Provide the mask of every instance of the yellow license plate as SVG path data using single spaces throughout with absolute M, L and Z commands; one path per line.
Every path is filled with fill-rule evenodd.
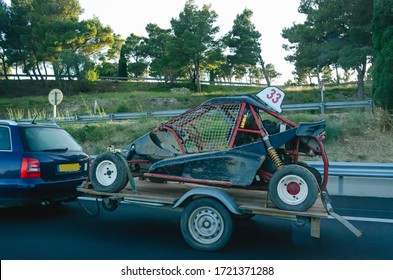
M 78 163 L 72 163 L 70 164 L 61 164 L 58 166 L 59 172 L 72 172 L 79 171 L 80 169 L 80 164 Z

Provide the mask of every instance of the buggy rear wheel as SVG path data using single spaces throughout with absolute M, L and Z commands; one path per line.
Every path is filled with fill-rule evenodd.
M 307 168 L 297 165 L 286 165 L 274 173 L 269 183 L 268 189 L 271 200 L 280 209 L 292 211 L 305 211 L 315 203 L 318 195 L 318 183 L 315 177 Z
M 195 249 L 206 251 L 215 251 L 223 248 L 229 241 L 232 235 L 233 227 L 233 221 L 231 215 L 226 207 L 216 200 L 209 198 L 200 198 L 190 203 L 185 209 L 181 218 L 181 232 L 186 242 Z
M 119 155 L 112 153 L 103 153 L 96 158 L 93 162 L 91 167 L 90 176 L 90 180 L 95 190 L 105 192 L 112 193 L 116 193 L 120 191 L 127 185 L 128 181 L 128 177 L 126 168 L 128 168 L 121 159 Z
M 310 166 L 310 165 L 305 162 L 301 161 L 300 160 L 297 164 L 301 166 L 306 168 L 307 169 L 313 174 L 317 181 L 319 187 L 321 185 L 323 180 L 322 177 L 321 173 L 315 168 Z

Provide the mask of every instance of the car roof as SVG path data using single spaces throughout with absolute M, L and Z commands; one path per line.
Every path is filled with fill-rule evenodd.
M 14 121 L 8 120 L 0 120 L 0 124 L 5 125 L 13 125 L 14 126 L 18 124 Z
M 14 126 L 31 127 L 48 127 L 59 128 L 59 126 L 55 124 L 47 123 L 32 123 L 24 122 L 18 123 L 14 121 L 10 120 L 0 120 L 0 124 L 3 125 Z
M 246 103 L 258 108 L 270 111 L 272 111 L 270 108 L 255 96 L 251 94 L 243 94 L 239 95 L 234 95 L 223 97 L 219 97 L 210 99 L 203 103 L 205 105 L 215 104 L 220 103 Z

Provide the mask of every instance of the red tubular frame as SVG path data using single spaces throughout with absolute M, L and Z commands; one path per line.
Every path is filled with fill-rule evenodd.
M 325 191 L 327 186 L 328 181 L 329 165 L 325 149 L 324 148 L 322 141 L 319 137 L 314 137 L 314 138 L 318 144 L 321 154 L 324 165 L 324 169 L 323 180 L 320 186 L 321 191 Z

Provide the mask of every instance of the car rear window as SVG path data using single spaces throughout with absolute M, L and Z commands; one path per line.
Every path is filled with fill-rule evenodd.
M 10 132 L 10 131 L 8 127 L 0 127 L 0 150 L 4 151 L 8 151 L 11 150 Z
M 82 149 L 80 145 L 65 131 L 59 128 L 43 127 L 22 127 L 20 128 L 22 140 L 25 151 L 32 152 L 44 152 L 81 151 Z

